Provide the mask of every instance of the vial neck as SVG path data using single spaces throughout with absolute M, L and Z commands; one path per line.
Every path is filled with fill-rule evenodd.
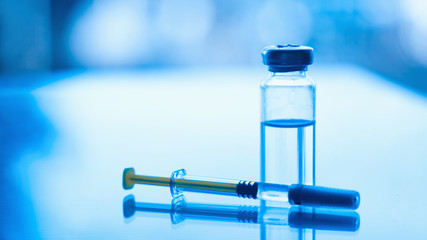
M 307 65 L 295 66 L 283 66 L 269 65 L 268 68 L 270 72 L 288 72 L 303 71 L 307 71 Z
M 305 70 L 298 70 L 300 71 L 296 71 L 280 72 L 276 72 L 270 71 L 269 73 L 269 77 L 281 77 L 281 76 L 285 77 L 294 76 L 305 77 L 307 75 L 307 71 Z

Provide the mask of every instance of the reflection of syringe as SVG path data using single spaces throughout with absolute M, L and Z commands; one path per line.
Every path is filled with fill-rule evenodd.
M 173 224 L 177 224 L 187 219 L 214 221 L 229 222 L 237 222 L 274 225 L 289 226 L 293 228 L 303 228 L 338 231 L 356 231 L 360 224 L 359 216 L 355 211 L 350 211 L 325 210 L 296 206 L 289 208 L 246 206 L 234 206 L 186 203 L 182 196 L 173 199 L 171 204 L 150 203 L 136 202 L 133 195 L 128 195 L 123 201 L 123 211 L 125 219 L 133 216 L 136 211 L 144 212 L 159 213 L 159 214 L 170 213 L 171 220 Z
M 246 181 L 217 179 L 202 177 L 187 176 L 184 169 L 173 172 L 170 178 L 149 176 L 136 176 L 133 168 L 125 168 L 123 175 L 123 189 L 131 189 L 135 183 L 170 187 L 171 193 L 173 197 L 181 195 L 183 191 L 188 191 L 223 195 L 238 196 L 240 197 L 276 201 L 288 202 L 292 205 L 301 205 L 315 207 L 332 207 L 354 209 L 358 208 L 360 201 L 360 196 L 358 192 L 350 190 L 344 190 L 297 184 L 288 185 Z

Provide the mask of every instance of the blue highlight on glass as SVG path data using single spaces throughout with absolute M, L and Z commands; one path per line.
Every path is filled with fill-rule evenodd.
M 123 214 L 126 220 L 133 218 L 136 212 L 147 212 L 162 215 L 169 214 L 172 224 L 178 224 L 186 220 L 218 221 L 223 222 L 235 222 L 251 224 L 259 224 L 283 226 L 302 229 L 314 229 L 336 231 L 357 231 L 360 225 L 360 216 L 355 212 L 351 211 L 327 210 L 323 210 L 294 206 L 290 208 L 280 207 L 241 206 L 211 204 L 195 203 L 187 203 L 183 196 L 178 197 L 173 199 L 170 204 L 143 202 L 136 202 L 133 195 L 127 195 L 123 201 Z

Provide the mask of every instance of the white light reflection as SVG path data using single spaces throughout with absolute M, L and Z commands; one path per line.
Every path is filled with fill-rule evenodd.
M 262 41 L 266 44 L 277 44 L 290 43 L 303 44 L 307 42 L 311 34 L 311 14 L 304 3 L 297 1 L 288 1 L 269 1 L 262 7 L 257 16 L 256 27 L 258 34 Z
M 406 51 L 417 61 L 422 65 L 427 66 L 427 14 L 425 14 L 425 9 L 427 9 L 427 2 L 422 0 L 406 0 L 401 2 L 401 7 L 403 15 L 405 21 L 400 28 L 400 36 L 401 44 Z
M 368 0 L 358 1 L 360 12 L 367 23 L 366 27 L 373 28 L 392 26 L 398 22 L 401 17 L 399 5 L 399 0 L 380 0 L 372 1 Z
M 157 26 L 161 35 L 169 41 L 175 42 L 179 44 L 191 44 L 196 43 L 204 39 L 210 31 L 213 22 L 214 8 L 212 1 L 208 0 L 200 0 L 196 1 L 188 0 L 182 0 L 178 1 L 160 1 L 159 10 L 157 18 Z
M 147 1 L 128 0 L 118 1 L 109 0 L 105 1 L 95 0 L 79 17 L 80 11 L 76 15 L 77 20 L 71 30 L 70 43 L 71 52 L 78 62 L 85 66 L 118 66 L 138 64 L 147 55 L 148 49 L 148 26 L 146 12 Z

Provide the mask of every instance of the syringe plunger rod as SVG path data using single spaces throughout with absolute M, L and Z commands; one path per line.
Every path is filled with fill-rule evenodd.
M 350 190 L 344 190 L 315 186 L 296 184 L 289 185 L 246 181 L 219 179 L 200 177 L 187 176 L 184 169 L 172 172 L 171 178 L 148 176 L 135 175 L 134 168 L 125 168 L 123 175 L 123 189 L 131 189 L 135 183 L 142 184 L 164 186 L 169 186 L 173 197 L 181 195 L 183 191 L 188 191 L 224 195 L 237 196 L 241 197 L 274 201 L 287 201 L 292 205 L 301 205 L 315 207 L 329 207 L 353 209 L 357 209 L 360 202 L 360 196 L 358 192 Z

